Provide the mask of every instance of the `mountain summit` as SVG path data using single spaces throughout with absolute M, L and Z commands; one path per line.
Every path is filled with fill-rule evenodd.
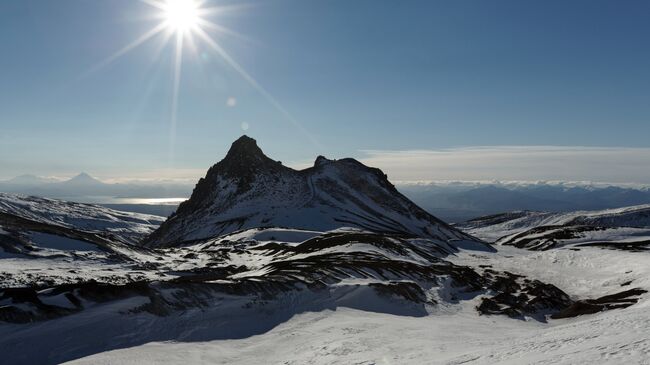
M 176 213 L 144 241 L 145 245 L 157 247 L 173 246 L 182 242 L 218 236 L 242 229 L 268 227 L 286 227 L 322 231 L 345 227 L 353 227 L 374 232 L 396 234 L 445 240 L 477 240 L 453 228 L 420 208 L 396 190 L 381 170 L 368 167 L 351 158 L 331 160 L 319 155 L 313 167 L 299 171 L 286 167 L 264 155 L 254 139 L 243 135 L 233 143 L 225 158 L 210 168 L 205 177 L 199 180 L 189 200 L 181 204 Z
M 98 185 L 103 184 L 102 182 L 86 173 L 82 172 L 77 175 L 64 182 L 64 183 L 68 184 L 83 185 Z

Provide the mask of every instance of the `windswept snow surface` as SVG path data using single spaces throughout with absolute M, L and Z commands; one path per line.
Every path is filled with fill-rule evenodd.
M 107 352 L 70 362 L 70 364 L 289 364 L 387 364 L 509 364 L 513 365 L 530 364 L 650 364 L 650 340 L 647 335 L 650 324 L 650 318 L 644 309 L 636 308 L 602 314 L 598 316 L 555 324 L 550 326 L 482 317 L 476 318 L 470 313 L 437 314 L 424 318 L 400 317 L 345 308 L 340 310 L 301 314 L 264 334 L 239 340 L 200 342 L 154 342 L 132 348 Z
M 650 364 L 650 298 L 646 294 L 640 302 L 632 307 L 569 319 L 553 320 L 546 324 L 535 321 L 520 321 L 501 316 L 479 316 L 474 308 L 479 298 L 454 304 L 444 304 L 430 309 L 429 314 L 423 317 L 400 316 L 342 307 L 332 310 L 300 313 L 267 331 L 247 338 L 192 342 L 181 340 L 148 343 L 138 346 L 97 354 L 71 362 L 75 364 L 178 364 L 183 363 L 238 364 L 473 364 Z M 535 277 L 555 284 L 578 297 L 595 297 L 620 291 L 624 284 L 650 289 L 650 254 L 587 248 L 580 251 L 565 249 L 537 252 L 510 247 L 500 247 L 497 253 L 484 254 L 462 250 L 451 259 L 454 263 L 490 265 L 495 269 L 502 269 Z M 219 326 L 218 321 L 204 326 Z
M 489 242 L 493 242 L 502 237 L 523 232 L 533 227 L 546 226 L 581 225 L 589 225 L 614 228 L 623 227 L 635 227 L 639 228 L 650 227 L 650 205 L 640 205 L 628 207 L 595 211 L 577 211 L 566 213 L 557 213 L 526 211 L 511 212 L 479 218 L 457 225 L 460 228 L 476 236 Z
M 548 249 L 554 247 L 573 245 L 601 245 L 621 243 L 620 247 L 637 245 L 641 250 L 644 246 L 650 246 L 650 204 L 630 207 L 597 211 L 578 211 L 567 213 L 556 213 L 523 211 L 506 213 L 479 218 L 457 225 L 457 227 L 485 241 L 531 249 Z
M 0 193 L 0 214 L 6 214 L 47 225 L 51 225 L 90 232 L 96 232 L 109 233 L 128 243 L 135 243 L 156 229 L 165 219 L 164 217 L 135 213 L 118 211 L 96 205 L 78 203 L 32 196 L 15 195 Z

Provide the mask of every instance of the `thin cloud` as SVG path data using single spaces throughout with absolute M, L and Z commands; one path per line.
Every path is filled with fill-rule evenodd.
M 184 184 L 188 184 L 193 185 L 202 177 L 206 174 L 207 168 L 162 168 L 160 169 L 156 169 L 129 173 L 122 176 L 116 177 L 116 175 L 98 175 L 98 178 L 105 182 L 114 183 L 133 183 Z
M 366 150 L 361 152 L 365 155 L 361 160 L 364 164 L 381 168 L 395 181 L 430 181 L 451 180 L 474 181 L 578 181 L 650 184 L 650 148 L 586 147 L 540 146 L 498 146 L 484 147 L 480 146 L 434 150 L 414 150 L 396 151 Z

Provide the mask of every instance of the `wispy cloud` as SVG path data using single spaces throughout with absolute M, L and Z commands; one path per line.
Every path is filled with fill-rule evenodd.
M 493 146 L 489 147 L 469 147 L 433 150 L 407 150 L 403 151 L 365 150 L 361 161 L 368 165 L 378 167 L 388 174 L 391 180 L 398 181 L 472 180 L 477 181 L 511 180 L 520 181 L 546 181 L 550 180 L 567 181 L 582 181 L 650 184 L 650 148 L 583 147 L 547 146 Z
M 205 176 L 207 169 L 201 168 L 162 168 L 158 169 L 144 170 L 120 174 L 116 173 L 107 175 L 100 175 L 96 176 L 105 182 L 114 183 L 136 183 L 179 184 L 192 185 L 196 183 L 200 177 Z
M 556 183 L 566 184 L 570 182 L 581 185 L 599 183 L 605 183 L 617 185 L 650 185 L 650 148 L 582 147 L 544 146 L 492 146 L 490 147 L 468 147 L 432 150 L 364 150 L 356 157 L 366 165 L 379 168 L 389 175 L 389 179 L 396 184 L 416 184 L 436 182 L 497 183 L 505 184 Z M 83 170 L 105 182 L 120 183 L 195 184 L 197 180 L 205 175 L 207 168 L 157 168 L 136 170 L 110 169 L 81 169 L 54 174 L 60 179 L 66 179 Z M 301 169 L 313 166 L 313 160 L 301 160 L 286 163 L 292 168 Z M 32 171 L 6 171 L 1 180 Z M 43 171 L 51 175 L 50 171 Z

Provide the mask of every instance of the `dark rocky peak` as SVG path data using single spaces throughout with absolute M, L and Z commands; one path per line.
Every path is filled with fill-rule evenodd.
M 318 167 L 332 162 L 333 160 L 328 159 L 325 157 L 321 155 L 319 155 L 316 159 L 314 165 L 316 167 Z
M 231 147 L 224 159 L 216 165 L 208 173 L 208 179 L 212 173 L 220 173 L 235 177 L 244 178 L 263 172 L 275 171 L 283 168 L 280 162 L 273 160 L 266 156 L 263 152 L 257 145 L 256 140 L 245 135 L 232 143 Z
M 242 159 L 259 159 L 263 157 L 266 157 L 261 149 L 257 145 L 256 140 L 245 135 L 244 135 L 232 143 L 231 147 L 226 156 L 224 160 L 235 159 L 239 160 Z
M 253 182 L 261 176 L 275 176 L 282 172 L 293 171 L 280 163 L 267 157 L 257 145 L 256 140 L 244 135 L 232 143 L 231 147 L 223 160 L 212 166 L 208 171 L 205 177 L 200 179 L 188 200 L 180 204 L 177 210 L 176 214 L 189 214 L 194 211 L 214 203 L 215 194 L 219 192 L 218 186 L 220 179 L 225 178 L 235 179 L 238 194 L 250 189 Z

